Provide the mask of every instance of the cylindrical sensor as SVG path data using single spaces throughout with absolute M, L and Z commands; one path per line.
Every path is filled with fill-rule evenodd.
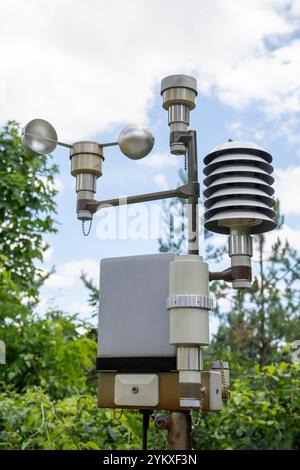
M 96 183 L 98 178 L 102 175 L 103 149 L 97 142 L 82 141 L 73 144 L 70 152 L 71 166 L 71 174 L 76 178 L 76 182 L 77 204 L 80 200 L 81 205 L 85 200 L 86 201 L 93 199 L 96 191 Z M 83 210 L 82 206 L 77 209 L 77 218 L 80 220 L 91 220 L 93 215 L 91 211 Z
M 252 278 L 251 257 L 253 256 L 253 243 L 252 236 L 247 233 L 243 233 L 232 229 L 228 239 L 229 255 L 231 259 L 232 278 L 233 278 L 232 284 L 233 288 L 238 289 L 247 289 L 251 288 Z
M 179 372 L 179 382 L 180 406 L 187 408 L 200 408 L 203 397 L 203 393 L 201 383 L 201 372 L 203 368 L 203 361 L 201 347 L 209 344 L 209 327 L 208 310 L 212 308 L 212 299 L 208 296 L 209 277 L 208 266 L 199 255 L 181 255 L 175 257 L 174 261 L 170 263 L 169 294 L 167 301 L 167 306 L 170 316 L 170 344 L 177 345 L 177 369 Z
M 209 328 L 208 311 L 212 306 L 212 300 L 208 295 L 208 264 L 204 262 L 200 256 L 194 255 L 182 255 L 174 257 L 175 259 L 170 265 L 170 276 L 169 297 L 167 301 L 167 307 L 170 313 L 170 344 L 175 344 L 178 346 L 203 346 L 209 344 Z
M 163 100 L 163 108 L 168 111 L 168 121 L 170 128 L 171 135 L 170 136 L 170 143 L 171 153 L 175 155 L 186 154 L 186 147 L 183 143 L 174 141 L 172 138 L 172 133 L 188 131 L 190 110 L 194 109 L 195 105 L 195 99 L 197 95 L 197 82 L 195 78 L 185 75 L 180 74 L 178 75 L 172 75 L 164 78 L 161 83 L 161 93 Z

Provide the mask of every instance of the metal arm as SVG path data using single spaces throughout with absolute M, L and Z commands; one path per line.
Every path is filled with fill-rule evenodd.
M 170 133 L 170 144 L 173 145 L 177 143 L 185 144 L 187 151 L 188 182 L 197 182 L 198 186 L 198 172 L 197 149 L 197 133 L 193 130 L 184 132 L 178 131 Z M 195 193 L 188 198 L 188 248 L 188 253 L 198 255 L 199 253 L 199 241 L 198 218 L 198 205 L 199 191 L 197 195 Z
M 95 212 L 105 206 L 116 206 L 125 205 L 143 202 L 147 202 L 155 200 L 158 200 L 176 197 L 189 199 L 194 198 L 199 196 L 199 182 L 190 182 L 176 189 L 164 191 L 143 194 L 130 196 L 126 196 L 99 201 L 89 200 L 84 200 L 78 201 L 77 210 L 87 210 L 93 212 Z

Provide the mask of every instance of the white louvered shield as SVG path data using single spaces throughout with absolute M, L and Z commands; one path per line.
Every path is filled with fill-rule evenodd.
M 274 179 L 271 175 L 273 171 L 272 157 L 268 152 L 258 145 L 248 142 L 230 141 L 213 149 L 204 159 L 205 166 L 204 171 L 205 176 L 204 183 L 206 187 L 204 194 L 206 198 L 205 205 L 205 227 L 212 232 L 228 234 L 235 228 L 248 229 L 250 234 L 264 233 L 276 227 L 274 207 L 275 202 L 273 198 L 274 190 L 272 186 Z

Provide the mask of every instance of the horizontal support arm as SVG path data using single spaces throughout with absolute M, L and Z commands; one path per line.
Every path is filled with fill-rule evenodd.
M 144 194 L 137 195 L 131 196 L 127 196 L 99 201 L 89 200 L 91 199 L 85 199 L 79 200 L 77 206 L 77 210 L 87 210 L 93 212 L 95 212 L 104 206 L 118 206 L 151 201 L 177 197 L 182 198 L 199 197 L 199 182 L 190 182 L 176 189 Z
M 232 270 L 233 269 L 229 268 L 225 270 L 220 272 L 209 272 L 209 281 L 219 280 L 223 280 L 227 282 L 232 282 L 233 278 L 232 277 Z
M 222 280 L 228 282 L 232 282 L 236 280 L 242 279 L 247 280 L 250 282 L 252 281 L 252 271 L 250 266 L 233 266 L 221 272 L 209 272 L 209 281 Z

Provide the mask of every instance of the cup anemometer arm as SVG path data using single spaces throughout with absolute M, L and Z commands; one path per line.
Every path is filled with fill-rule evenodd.
M 193 181 L 186 184 L 175 189 L 157 192 L 143 194 L 130 196 L 123 196 L 118 198 L 114 198 L 100 201 L 90 200 L 79 200 L 77 206 L 77 210 L 87 210 L 94 213 L 103 207 L 108 206 L 118 206 L 126 204 L 131 204 L 151 201 L 177 197 L 182 198 L 199 197 L 199 182 Z

